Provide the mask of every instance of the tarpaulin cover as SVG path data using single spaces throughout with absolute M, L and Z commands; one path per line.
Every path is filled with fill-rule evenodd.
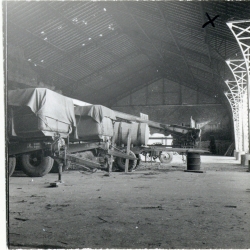
M 103 117 L 103 119 L 101 123 L 96 122 L 92 117 L 87 116 L 81 117 L 76 115 L 77 125 L 78 138 L 82 140 L 89 141 L 95 140 L 99 140 L 103 139 L 104 136 L 112 137 L 113 135 L 113 124 L 111 119 L 106 117 Z
M 91 106 L 75 107 L 75 112 L 77 123 L 77 129 L 79 138 L 83 140 L 99 140 L 103 138 L 103 136 L 107 136 L 112 137 L 113 135 L 113 125 L 112 120 L 116 119 L 114 112 L 114 111 L 106 107 L 99 105 L 93 105 Z
M 107 117 L 111 119 L 112 120 L 116 120 L 115 112 L 112 110 L 104 106 L 100 105 L 93 105 L 89 106 L 85 106 L 79 107 L 80 106 L 75 107 L 75 115 L 82 116 L 80 117 L 88 116 L 92 117 L 96 122 L 101 123 L 103 119 L 103 117 Z
M 29 107 L 36 116 L 41 117 L 48 117 L 48 121 L 51 117 L 53 120 L 57 120 L 63 123 L 70 124 L 71 128 L 75 131 L 76 126 L 76 122 L 74 112 L 74 107 L 72 99 L 66 97 L 48 89 L 44 88 L 30 88 L 26 89 L 12 90 L 8 91 L 8 105 L 12 106 L 23 107 Z

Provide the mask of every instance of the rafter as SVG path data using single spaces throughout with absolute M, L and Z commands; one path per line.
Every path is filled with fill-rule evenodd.
M 176 32 L 182 32 L 177 28 L 179 27 L 184 30 L 189 32 L 190 36 L 197 37 L 196 34 L 200 32 L 198 31 L 193 27 L 189 25 L 182 23 L 178 22 L 178 20 L 172 21 L 174 20 L 168 20 L 169 27 L 170 25 L 176 34 Z M 220 38 L 222 41 L 226 41 L 235 42 L 235 40 L 229 36 L 227 36 L 217 33 L 206 31 L 206 36 L 208 37 L 208 36 L 218 39 L 216 38 Z M 165 25 L 163 21 L 157 20 L 157 23 L 153 21 L 148 18 L 145 18 L 145 17 L 147 13 L 143 12 L 142 15 L 137 15 L 136 17 L 147 22 L 149 22 L 154 25 L 156 25 L 161 28 L 164 29 Z M 221 54 L 218 50 L 218 49 L 211 45 L 208 41 L 209 39 L 207 38 L 206 42 L 206 46 L 208 47 L 209 52 L 208 56 L 211 57 L 211 50 L 212 50 L 217 53 L 217 54 L 223 62 L 224 62 L 226 58 L 223 56 Z M 128 11 L 120 10 L 121 9 L 117 10 L 117 11 L 127 15 L 129 15 Z M 201 29 L 200 33 L 204 32 Z M 224 47 L 226 46 L 225 44 Z
M 204 31 L 199 31 L 192 26 L 191 26 L 187 24 L 179 22 L 181 21 L 169 19 L 168 22 L 170 26 L 171 26 L 173 30 L 178 31 L 178 28 L 176 27 L 182 27 L 184 30 L 189 31 L 190 35 L 196 37 L 196 35 L 194 34 L 201 33 Z M 140 14 L 142 15 L 136 15 L 137 18 L 143 20 L 163 29 L 164 29 L 165 25 L 164 21 L 160 19 L 152 18 L 150 20 L 148 13 L 141 11 L 137 10 L 142 13 Z M 207 35 L 215 36 L 219 37 L 224 40 L 229 40 L 227 41 L 235 42 L 235 40 L 233 38 L 233 37 L 223 35 L 223 34 L 216 33 L 209 31 L 207 31 Z M 115 9 L 116 12 L 119 12 L 126 15 L 130 15 L 130 13 L 128 11 L 128 10 Z
M 151 40 L 147 33 L 146 32 L 136 19 L 133 14 L 129 13 L 130 16 L 142 32 L 151 44 L 154 49 L 158 54 L 160 58 L 164 60 L 161 53 Z M 128 8 L 125 3 L 124 1 L 123 4 L 126 9 L 128 9 Z
M 146 53 L 148 52 L 141 49 L 141 42 L 145 40 L 144 36 L 141 40 L 138 41 L 135 37 L 130 34 L 127 34 L 131 41 L 133 41 L 138 50 L 142 52 L 141 53 L 147 56 L 154 66 L 162 76 L 162 78 L 166 77 L 166 71 L 165 66 L 166 62 L 162 59 L 161 51 L 160 54 L 156 51 L 156 53 L 161 57 L 157 58 L 154 58 Z M 177 81 L 184 86 L 186 86 L 190 88 L 194 88 L 194 85 L 185 83 L 181 78 L 180 79 L 179 73 L 175 67 L 171 67 L 171 71 L 169 67 L 171 66 L 170 64 L 167 70 L 171 72 L 176 76 L 175 81 L 177 77 L 178 79 Z M 203 87 L 206 86 L 203 84 L 199 84 L 199 90 L 200 92 L 204 92 L 204 94 L 207 94 L 208 93 L 208 89 Z M 145 39 L 151 44 L 152 44 L 153 40 L 153 38 L 151 38 L 148 34 L 146 35 L 150 38 Z M 120 28 L 122 32 L 126 33 L 126 30 L 125 30 L 117 23 L 119 30 Z M 215 93 L 211 93 L 213 97 L 214 94 Z M 129 15 L 131 14 L 127 12 L 128 16 Z M 195 90 L 197 90 L 197 86 L 195 89 Z M 113 14 L 113 12 L 109 13 L 112 14 Z M 139 22 L 136 19 L 137 23 Z M 133 20 L 136 18 L 134 17 L 135 18 L 131 20 Z
M 160 69 L 160 65 L 162 65 L 166 63 L 164 59 L 162 56 L 158 59 L 157 60 L 151 56 L 147 55 L 147 52 L 141 50 L 140 45 L 141 47 L 141 42 L 144 40 L 142 36 L 141 39 L 136 38 L 130 34 L 127 34 L 136 45 L 138 42 L 137 48 L 142 51 L 143 55 L 144 53 L 152 62 L 155 67 L 158 68 L 159 71 L 163 78 L 164 78 L 164 76 L 165 72 Z M 185 86 L 187 84 L 184 84 L 182 79 L 180 78 L 179 73 L 175 67 L 171 67 L 172 73 L 178 78 L 178 82 L 181 84 Z M 207 89 L 208 88 L 204 89 L 204 84 L 199 84 L 199 91 L 204 93 L 207 94 Z M 147 39 L 151 45 L 153 42 L 153 38 L 151 37 L 147 34 Z M 126 8 L 127 12 L 123 12 L 127 15 L 130 15 L 131 17 L 131 13 L 129 12 L 127 6 Z M 192 87 L 190 83 L 188 86 L 190 88 L 194 88 L 194 84 Z M 186 57 L 185 56 L 181 54 L 181 51 L 179 56 L 184 57 Z M 124 29 L 120 27 L 121 30 L 126 33 L 126 31 L 122 30 Z M 198 84 L 197 86 L 194 90 L 198 90 Z M 154 63 L 157 61 L 159 61 L 159 63 Z M 195 79 L 193 75 L 193 82 L 194 80 Z M 156 50 L 157 54 L 159 54 L 158 50 L 157 52 Z M 214 93 L 212 93 L 212 96 L 214 96 Z M 135 21 L 138 23 L 138 22 L 136 19 Z M 135 18 L 134 16 L 133 21 Z M 141 30 L 141 25 L 140 28 Z M 164 27 L 166 28 L 165 25 Z M 195 83 L 197 84 L 199 83 Z M 223 60 L 224 62 L 224 59 Z M 187 65 L 187 62 L 186 63 Z
M 174 35 L 168 25 L 168 21 L 164 13 L 163 12 L 159 2 L 157 2 L 158 9 L 165 23 L 165 25 L 173 40 L 176 45 L 177 48 L 180 52 L 182 56 L 184 62 L 187 68 L 190 73 L 191 76 L 194 83 L 197 84 L 197 83 L 187 62 L 186 58 L 181 49 Z

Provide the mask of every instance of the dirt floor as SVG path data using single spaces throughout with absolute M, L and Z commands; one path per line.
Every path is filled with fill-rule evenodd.
M 201 169 L 205 170 L 205 173 L 192 173 L 182 171 L 187 168 L 180 155 L 175 155 L 173 162 L 167 165 L 156 163 L 141 163 L 138 170 L 127 174 L 120 172 L 114 172 L 108 178 L 102 170 L 94 173 L 83 172 L 79 170 L 63 172 L 63 183 L 58 187 L 53 188 L 48 185 L 58 178 L 57 174 L 49 174 L 41 178 L 30 178 L 19 172 L 15 172 L 9 181 L 9 238 L 10 248 L 39 248 L 43 249 L 50 248 L 116 248 L 180 248 L 250 248 L 250 173 L 232 157 L 201 156 Z

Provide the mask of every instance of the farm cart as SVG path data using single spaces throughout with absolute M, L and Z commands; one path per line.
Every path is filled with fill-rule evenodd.
M 110 163 L 110 158 L 115 157 L 123 157 L 131 159 L 136 159 L 111 148 L 111 137 L 113 134 L 113 120 L 115 117 L 111 110 L 99 105 L 87 107 L 83 110 L 79 106 L 74 109 L 73 100 L 45 88 L 38 88 L 33 89 L 14 90 L 8 92 L 7 127 L 8 134 L 6 138 L 8 153 L 8 171 L 10 177 L 14 170 L 17 156 L 21 159 L 21 165 L 22 169 L 28 176 L 37 177 L 45 175 L 51 171 L 55 159 L 55 165 L 63 161 L 65 167 L 68 160 L 73 161 L 78 161 L 78 163 L 101 168 L 106 168 Z M 91 154 L 93 159 L 85 159 L 83 152 Z
M 30 89 L 14 90 L 8 91 L 7 104 L 7 134 L 6 139 L 8 151 L 9 176 L 13 173 L 16 161 L 16 157 L 20 157 L 21 161 L 22 169 L 28 176 L 42 176 L 46 174 L 51 170 L 54 161 L 51 157 L 51 149 L 54 144 L 55 138 L 59 133 L 62 138 L 68 138 L 69 136 L 76 137 L 76 123 L 74 113 L 74 106 L 72 100 L 50 90 L 43 88 L 39 88 L 35 89 Z
M 53 164 L 58 165 L 63 162 L 65 168 L 69 161 L 79 165 L 109 170 L 114 160 L 120 169 L 124 169 L 124 159 L 130 159 L 133 168 L 138 165 L 139 157 L 138 152 L 146 152 L 144 146 L 146 146 L 149 133 L 148 124 L 157 128 L 161 131 L 169 132 L 177 134 L 182 138 L 191 138 L 191 142 L 195 141 L 198 131 L 193 129 L 157 123 L 152 121 L 141 120 L 137 117 L 124 114 L 126 121 L 137 121 L 127 126 L 116 122 L 117 117 L 122 119 L 120 114 L 112 110 L 100 105 L 90 105 L 83 107 L 78 106 L 74 107 L 72 99 L 61 95 L 45 88 L 38 88 L 34 89 L 13 90 L 8 92 L 8 117 L 7 122 L 8 134 L 6 138 L 8 149 L 8 155 L 9 175 L 13 174 L 17 157 L 21 158 L 22 170 L 28 175 L 33 177 L 38 176 L 42 176 L 51 171 Z M 129 154 L 127 155 L 124 141 L 127 137 L 126 130 L 129 126 L 136 135 Z M 122 139 L 122 131 L 126 133 Z

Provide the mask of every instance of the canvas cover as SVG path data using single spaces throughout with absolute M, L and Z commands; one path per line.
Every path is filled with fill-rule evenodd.
M 85 140 L 88 141 L 95 140 L 99 140 L 103 139 L 104 136 L 112 137 L 113 135 L 113 120 L 117 120 L 113 110 L 110 109 L 101 105 L 92 105 L 90 106 L 75 107 L 75 112 L 77 124 L 77 128 L 79 139 Z
M 74 112 L 74 107 L 72 99 L 66 97 L 48 89 L 44 88 L 29 88 L 27 89 L 12 90 L 8 91 L 8 97 L 7 101 L 8 105 L 14 109 L 12 110 L 17 110 L 14 115 L 14 125 L 18 136 L 18 132 L 23 135 L 25 134 L 35 136 L 37 132 L 39 137 L 40 135 L 39 130 L 45 135 L 51 135 L 55 132 L 67 133 L 70 131 L 76 135 L 76 122 Z M 19 119 L 15 119 L 15 115 Z M 25 117 L 27 118 L 25 121 Z
M 75 107 L 75 115 L 78 116 L 84 117 L 85 116 L 89 116 L 93 118 L 96 122 L 101 123 L 103 119 L 103 117 L 107 117 L 111 119 L 112 120 L 116 120 L 115 112 L 112 110 L 104 106 L 100 105 L 91 105 L 89 106 L 79 106 Z

